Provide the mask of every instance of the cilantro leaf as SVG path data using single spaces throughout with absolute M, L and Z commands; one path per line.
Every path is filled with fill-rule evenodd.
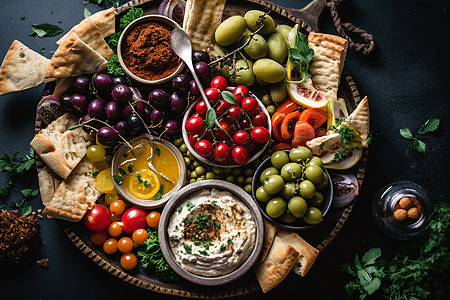
M 301 72 L 301 77 L 298 81 L 302 82 L 307 79 L 312 77 L 309 67 L 311 61 L 314 55 L 314 50 L 309 47 L 306 39 L 301 33 L 297 32 L 297 35 L 295 41 L 295 48 L 288 48 L 289 54 L 289 58 L 290 62 L 295 63 L 299 68 L 300 74 Z
M 92 14 L 87 8 L 84 8 L 84 17 L 85 19 L 90 17 Z
M 30 206 L 22 208 L 21 214 L 23 215 L 21 216 L 25 216 L 31 213 L 32 212 L 32 208 L 33 207 Z
M 401 136 L 407 139 L 413 139 L 413 136 L 411 132 L 408 128 L 402 128 L 404 129 L 400 129 L 400 132 Z
M 61 34 L 64 30 L 58 26 L 46 23 L 42 23 L 44 24 L 33 24 L 32 27 L 32 33 L 30 33 L 30 37 L 36 35 L 41 38 L 44 37 L 52 37 Z
M 426 133 L 435 131 L 438 127 L 440 123 L 440 120 L 436 118 L 431 118 L 433 119 L 429 119 L 425 124 L 423 124 L 419 130 L 419 134 L 426 134 Z

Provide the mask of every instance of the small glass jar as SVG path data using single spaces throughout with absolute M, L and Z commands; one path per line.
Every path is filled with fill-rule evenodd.
M 376 224 L 381 231 L 391 237 L 400 240 L 409 240 L 417 237 L 421 235 L 429 220 L 432 209 L 432 206 L 425 190 L 415 183 L 407 181 L 398 181 L 387 185 L 378 192 L 373 202 L 373 217 Z M 398 209 L 399 201 L 404 197 L 408 197 L 419 201 L 421 208 L 421 214 L 416 220 L 409 222 L 400 222 L 394 215 L 394 211 Z

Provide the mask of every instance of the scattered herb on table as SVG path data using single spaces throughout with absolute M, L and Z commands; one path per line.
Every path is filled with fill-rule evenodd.
M 39 190 L 37 186 L 34 185 L 32 188 L 23 189 L 21 192 L 24 197 L 23 199 L 12 204 L 13 207 L 17 207 L 18 208 L 22 206 L 28 197 L 33 197 L 38 195 L 39 194 Z
M 413 136 L 409 128 L 404 128 L 399 130 L 402 137 L 409 139 L 414 141 L 414 149 L 421 153 L 425 153 L 426 151 L 426 145 L 424 142 Z M 424 134 L 435 131 L 439 126 L 440 122 L 440 120 L 436 118 L 433 118 L 428 120 L 425 124 L 423 124 L 419 130 L 419 134 Z
M 26 18 L 28 17 L 25 16 L 21 17 L 22 22 L 23 21 L 27 19 Z
M 100 5 L 103 1 L 104 0 L 84 0 L 83 3 L 85 5 L 92 3 Z
M 24 157 L 17 156 L 18 152 L 14 153 L 11 157 L 8 153 L 0 157 L 0 171 L 5 171 L 9 173 L 8 175 L 11 176 L 22 175 L 26 172 L 35 167 L 34 151 L 31 147 L 29 154 Z M 18 161 L 15 161 L 17 157 Z
M 148 228 L 149 238 L 139 247 L 139 251 L 137 252 L 137 256 L 140 257 L 143 269 L 150 269 L 155 271 L 158 279 L 164 282 L 169 282 L 177 280 L 179 278 L 177 274 L 173 271 L 163 257 L 159 243 L 158 234 L 157 228 L 154 229 Z
M 84 8 L 84 16 L 85 18 L 89 18 L 92 14 L 87 8 Z
M 342 269 L 356 278 L 344 287 L 349 299 L 354 291 L 359 292 L 359 299 L 363 299 L 377 291 L 381 291 L 386 299 L 441 299 L 450 289 L 447 279 L 450 268 L 450 204 L 443 202 L 434 206 L 432 218 L 426 228 L 425 235 L 403 250 L 392 259 L 387 267 L 383 261 L 375 261 L 382 255 L 378 248 L 369 250 L 360 263 L 357 254 L 355 260 L 355 268 L 346 263 Z
M 32 33 L 30 33 L 30 37 L 36 35 L 41 38 L 44 37 L 52 37 L 61 34 L 64 30 L 58 26 L 46 23 L 42 23 L 44 24 L 33 24 L 32 27 Z

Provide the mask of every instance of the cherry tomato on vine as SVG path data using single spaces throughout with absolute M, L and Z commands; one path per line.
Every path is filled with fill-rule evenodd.
M 251 132 L 251 138 L 256 142 L 260 144 L 263 144 L 269 141 L 270 139 L 270 133 L 267 128 L 266 128 L 262 126 L 256 126 Z
M 146 211 L 140 208 L 134 207 L 128 209 L 122 214 L 121 221 L 123 224 L 123 231 L 127 233 L 132 233 L 136 230 L 141 228 L 145 228 L 146 224 L 146 219 L 147 215 Z
M 221 99 L 221 94 L 218 89 L 213 87 L 210 87 L 205 90 L 205 93 L 212 105 L 213 104 L 217 102 Z
M 229 124 L 224 121 L 220 121 L 219 124 L 223 127 L 221 128 L 217 128 L 215 131 L 215 135 L 217 139 L 229 139 L 229 134 L 231 133 L 231 129 L 229 125 Z
M 254 126 L 266 126 L 268 122 L 268 118 L 266 114 L 262 111 L 259 112 L 251 118 L 251 121 Z
M 202 118 L 199 116 L 192 116 L 194 117 L 190 117 L 186 122 L 185 127 L 186 131 L 190 134 L 198 134 L 202 133 L 205 129 L 206 128 Z
M 143 229 L 137 229 L 134 233 L 133 231 L 132 238 L 133 242 L 137 245 L 141 245 L 143 244 L 145 240 L 147 240 L 149 236 L 147 230 Z
M 249 158 L 249 154 L 246 148 L 242 146 L 236 146 L 232 148 L 231 154 L 233 161 L 237 164 L 244 164 L 248 162 Z
M 117 200 L 115 200 L 111 203 L 109 208 L 111 213 L 115 215 L 120 215 L 124 212 L 126 207 L 124 201 L 119 199 Z
M 212 155 L 214 150 L 211 143 L 208 140 L 202 139 L 195 144 L 195 151 L 200 155 L 203 157 L 207 158 L 211 156 Z
M 108 227 L 108 234 L 112 237 L 117 237 L 121 235 L 123 231 L 123 230 L 121 222 L 112 222 Z
M 220 99 L 219 102 L 218 106 L 215 109 L 217 116 L 221 116 L 222 114 L 226 113 L 229 108 L 234 104 L 232 104 L 228 102 L 224 99 Z
M 128 253 L 132 251 L 134 247 L 134 243 L 132 239 L 129 237 L 122 237 L 118 242 L 118 250 L 123 253 Z
M 221 91 L 227 90 L 226 89 L 228 85 L 226 78 L 222 76 L 216 76 L 211 80 L 210 87 L 212 87 L 220 90 Z
M 244 85 L 240 85 L 236 86 L 232 93 L 235 97 L 236 98 L 236 102 L 240 105 L 243 99 L 248 96 L 249 92 L 248 87 Z
M 84 222 L 87 228 L 92 231 L 101 231 L 106 229 L 110 223 L 111 221 L 111 215 L 109 210 L 105 205 L 97 203 L 94 207 L 87 212 L 84 217 Z
M 246 144 L 249 140 L 249 135 L 246 131 L 242 130 L 238 130 L 233 136 L 233 139 L 235 143 L 242 146 Z
M 107 232 L 103 230 L 103 231 L 92 232 L 90 239 L 93 244 L 99 246 L 103 245 L 108 238 L 108 234 Z
M 228 111 L 229 115 L 234 118 L 237 119 L 239 118 L 242 112 L 241 108 L 238 106 L 235 106 L 231 107 Z
M 135 254 L 133 253 L 126 253 L 121 256 L 120 263 L 121 267 L 126 270 L 130 270 L 135 268 L 137 264 L 137 258 Z
M 204 119 L 206 117 L 207 109 L 205 102 L 202 100 L 203 101 L 199 101 L 196 105 L 195 110 L 198 114 L 200 117 Z
M 146 218 L 147 224 L 149 227 L 154 228 L 158 226 L 159 225 L 159 221 L 161 216 L 159 212 L 155 211 L 153 211 L 149 213 Z
M 109 238 L 108 241 L 107 239 L 103 245 L 103 249 L 105 253 L 110 254 L 114 254 L 118 249 L 118 243 L 116 239 L 114 238 Z
M 195 135 L 189 135 L 189 143 L 193 149 L 195 146 L 196 141 L 197 143 L 197 139 L 199 135 L 197 134 L 193 134 Z
M 214 156 L 215 160 L 221 163 L 225 163 L 229 161 L 231 152 L 230 149 L 229 145 L 228 145 L 225 143 L 220 143 L 215 147 L 214 152 Z
M 245 97 L 242 101 L 241 105 L 244 110 L 248 113 L 252 115 L 253 115 L 259 112 L 260 110 L 259 104 L 258 103 L 256 99 L 252 97 Z

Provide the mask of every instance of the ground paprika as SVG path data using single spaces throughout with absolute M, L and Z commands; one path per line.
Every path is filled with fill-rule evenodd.
M 170 36 L 173 28 L 166 24 L 155 21 L 150 21 L 139 24 L 129 31 L 124 38 L 125 42 L 122 47 L 122 54 L 124 62 L 127 67 L 132 73 L 141 78 L 148 80 L 156 80 L 164 78 L 173 73 L 179 67 L 180 60 L 173 50 L 170 43 Z

